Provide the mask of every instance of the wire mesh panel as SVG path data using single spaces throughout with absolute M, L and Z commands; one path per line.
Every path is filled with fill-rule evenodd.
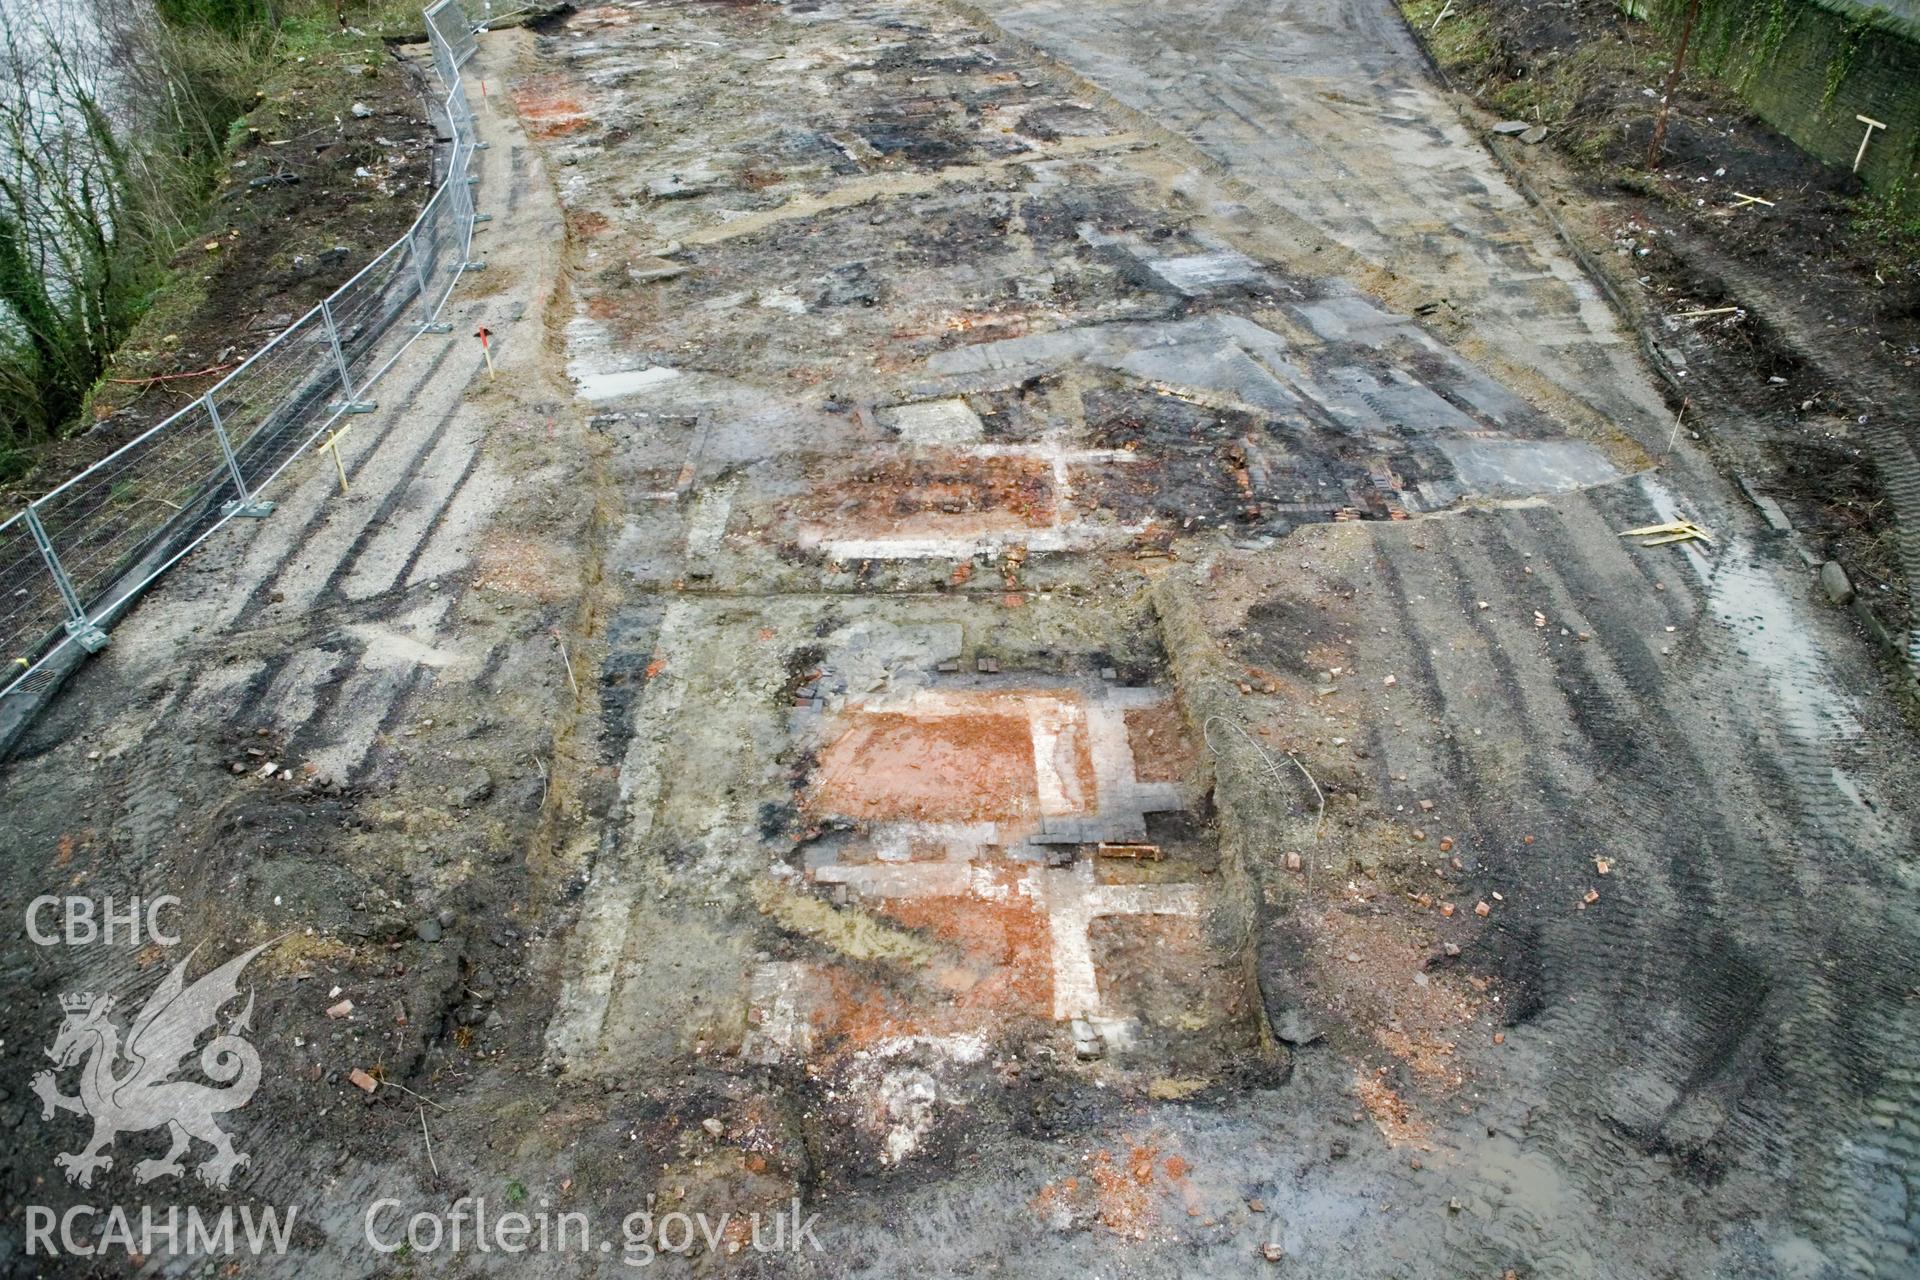
M 0 527 L 0 647 L 8 668 L 0 678 L 0 687 L 17 678 L 52 633 L 58 631 L 68 614 L 52 574 L 23 516 L 17 514 Z
M 443 84 L 451 84 L 459 67 L 477 51 L 474 28 L 454 0 L 441 0 L 424 11 L 433 45 L 437 68 L 441 71 Z
M 396 321 L 407 315 L 419 296 L 420 280 L 412 265 L 406 241 L 395 243 L 329 298 L 329 310 L 356 395 L 363 394 L 382 366 L 379 362 L 381 340 Z
M 414 267 L 424 293 L 424 312 L 429 320 L 436 314 L 455 281 L 450 267 L 454 260 L 450 252 L 453 236 L 452 198 L 447 188 L 443 187 L 432 196 L 410 234 L 414 249 L 413 256 Z
M 453 151 L 457 140 L 457 133 L 448 111 L 444 96 L 429 96 L 426 101 L 429 120 L 435 132 L 437 140 L 445 145 L 438 147 L 433 157 L 433 178 L 436 190 L 448 180 L 452 172 Z
M 456 71 L 477 53 L 476 29 L 455 4 L 450 10 L 456 18 L 448 38 L 452 58 Z
M 440 0 L 423 11 L 428 30 L 430 45 L 436 68 L 443 85 L 451 84 L 457 69 L 453 49 L 448 38 L 449 33 L 464 23 L 451 0 Z
M 449 184 L 449 198 L 452 212 L 450 241 L 448 251 L 450 259 L 449 270 L 457 274 L 470 259 L 471 236 L 475 218 L 471 187 L 463 180 L 457 179 Z
M 291 460 L 344 399 L 344 385 L 324 321 L 317 311 L 309 313 L 210 392 L 249 490 L 256 493 Z
M 90 608 L 167 533 L 198 528 L 232 491 L 223 452 L 203 402 L 197 402 L 31 505 L 80 602 Z
M 454 138 L 468 142 L 474 138 L 477 132 L 469 98 L 466 93 L 464 80 L 457 76 L 447 94 L 445 108 L 452 127 Z

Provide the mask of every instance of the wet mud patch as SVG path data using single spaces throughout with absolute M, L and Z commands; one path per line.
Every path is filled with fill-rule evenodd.
M 1467 1083 L 1467 1058 L 1460 1054 L 1463 1039 L 1485 1043 L 1501 1018 L 1489 980 L 1445 964 L 1444 940 L 1470 937 L 1471 903 L 1435 900 L 1454 909 L 1438 919 L 1425 908 L 1413 913 L 1385 906 L 1371 885 L 1348 893 L 1346 903 L 1305 922 L 1308 936 L 1320 957 L 1319 1013 L 1331 1024 L 1363 1029 L 1373 1042 L 1368 1055 L 1374 1062 L 1390 1062 L 1408 1074 L 1408 1082 L 1444 1094 Z
M 600 667 L 600 750 L 603 763 L 616 764 L 623 755 L 632 737 L 637 704 L 645 696 L 646 686 L 655 673 L 653 667 L 658 628 L 662 610 L 655 604 L 636 604 L 621 608 L 608 624 L 606 653 Z
M 1252 1053 L 1257 1047 L 1257 1018 L 1243 967 L 1224 965 L 1202 922 L 1189 916 L 1106 916 L 1094 920 L 1089 938 L 1100 979 L 1103 1015 L 1128 1023 L 1127 1042 L 1115 1052 L 1120 1061 L 1149 1061 L 1160 1076 L 1208 1079 L 1221 1061 Z
M 1101 1233 L 1130 1243 L 1166 1238 L 1181 1228 L 1191 1228 L 1190 1218 L 1199 1216 L 1190 1179 L 1191 1167 L 1182 1155 L 1164 1150 L 1157 1138 L 1095 1149 L 1083 1157 L 1077 1170 L 1044 1183 L 1026 1203 L 1037 1224 L 1060 1233 L 1098 1228 Z
M 978 156 L 971 129 L 955 126 L 948 118 L 949 105 L 933 100 L 899 103 L 859 127 L 858 134 L 882 165 L 936 169 L 970 161 Z
M 1287 674 L 1296 681 L 1319 687 L 1330 682 L 1329 672 L 1344 671 L 1352 662 L 1358 637 L 1356 623 L 1342 611 L 1287 595 L 1276 595 L 1252 605 L 1241 624 L 1227 635 L 1234 655 L 1255 668 Z
M 1075 102 L 1037 107 L 1024 113 L 1020 118 L 1018 127 L 1022 133 L 1046 141 L 1055 141 L 1064 136 L 1103 136 L 1113 131 L 1110 125 L 1091 109 Z

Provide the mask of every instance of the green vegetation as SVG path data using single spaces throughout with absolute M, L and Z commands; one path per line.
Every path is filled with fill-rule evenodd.
M 1820 108 L 1823 112 L 1832 105 L 1850 71 L 1868 29 L 1865 22 L 1849 19 L 1843 22 L 1840 47 L 1827 64 L 1824 90 L 1820 102 Z
M 1483 16 L 1471 10 L 1461 11 L 1441 0 L 1406 0 L 1401 6 L 1411 25 L 1422 34 L 1437 60 L 1450 71 L 1462 67 L 1478 65 L 1492 58 L 1494 51 L 1489 41 L 1487 23 Z M 1444 19 L 1439 15 L 1450 10 Z
M 155 0 L 155 10 L 167 25 L 177 30 L 214 32 L 232 39 L 247 39 L 262 32 L 271 31 L 275 24 L 274 7 L 266 0 Z
M 1861 199 L 1854 204 L 1853 233 L 1871 247 L 1877 270 L 1883 274 L 1914 270 L 1914 263 L 1920 263 L 1920 193 L 1914 189 L 1920 182 L 1906 178 Z
M 1579 106 L 1595 89 L 1609 84 L 1656 82 L 1666 69 L 1668 54 L 1652 42 L 1594 41 L 1583 44 L 1566 56 L 1534 63 L 1523 75 L 1512 75 L 1508 58 L 1484 15 L 1474 9 L 1455 9 L 1434 26 L 1447 0 L 1401 0 L 1401 7 L 1445 71 L 1494 108 L 1511 117 L 1571 130 L 1563 144 L 1589 162 L 1600 163 L 1613 136 L 1605 125 L 1584 123 Z
M 166 264 L 195 231 L 225 154 L 228 126 L 244 107 L 243 94 L 266 41 L 233 39 L 200 27 L 171 27 L 129 0 L 93 0 L 77 10 L 44 10 L 32 21 L 8 28 L 0 75 L 0 477 L 24 470 L 36 445 L 71 425 L 109 358 L 167 278 Z
M 1760 37 L 1756 56 L 1747 70 L 1743 82 L 1764 67 L 1771 66 L 1777 57 L 1794 20 L 1787 12 L 1787 0 L 1771 0 L 1766 8 L 1767 20 Z
M 93 0 L 9 25 L 0 44 L 0 482 L 17 479 L 50 442 L 84 424 L 108 363 L 129 339 L 157 348 L 170 328 L 142 322 L 185 318 L 202 295 L 201 271 L 172 266 L 203 233 L 215 189 L 249 134 L 245 117 L 280 70 L 336 52 L 355 65 L 375 66 L 381 33 L 418 33 L 420 0 L 372 0 L 347 6 L 331 0 Z M 351 96 L 353 84 L 329 76 L 326 92 Z
M 1454 8 L 1435 26 L 1448 0 L 1400 0 L 1400 7 L 1445 71 L 1481 100 L 1506 115 L 1557 127 L 1560 145 L 1583 164 L 1606 173 L 1613 185 L 1660 201 L 1677 199 L 1672 185 L 1650 180 L 1636 160 L 1622 156 L 1617 125 L 1607 113 L 1584 109 L 1598 89 L 1621 84 L 1658 85 L 1673 54 L 1658 26 L 1631 23 L 1614 38 L 1585 40 L 1565 56 L 1537 60 L 1517 74 L 1486 12 L 1473 6 Z M 1733 0 L 1704 0 L 1697 72 L 1735 90 L 1766 70 L 1792 32 L 1802 10 L 1783 0 L 1756 0 L 1735 10 Z M 1848 242 L 1886 280 L 1910 276 L 1920 260 L 1920 182 L 1910 177 L 1894 181 L 1853 202 Z M 1838 37 L 1825 68 L 1824 109 L 1830 107 L 1853 71 L 1876 9 L 1839 19 Z M 1686 0 L 1654 0 L 1646 9 L 1658 21 L 1677 25 Z M 1896 170 L 1911 173 L 1920 161 L 1920 138 L 1914 139 Z

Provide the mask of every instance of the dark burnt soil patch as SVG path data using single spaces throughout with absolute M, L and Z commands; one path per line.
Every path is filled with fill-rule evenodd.
M 1853 174 L 1812 158 L 1748 111 L 1726 85 L 1690 66 L 1674 102 L 1660 167 L 1647 166 L 1657 98 L 1671 59 L 1671 44 L 1661 31 L 1625 16 L 1611 0 L 1537 6 L 1518 0 L 1467 0 L 1436 26 L 1440 0 L 1402 0 L 1410 25 L 1452 83 L 1499 117 L 1546 124 L 1549 136 L 1537 149 L 1508 139 L 1498 144 L 1588 248 L 1591 260 L 1633 304 L 1665 316 L 1737 305 L 1739 312 L 1687 317 L 1652 338 L 1686 361 L 1675 395 L 1689 399 L 1692 424 L 1725 467 L 1782 501 L 1800 531 L 1847 567 L 1884 623 L 1896 631 L 1910 624 L 1907 590 L 1894 551 L 1894 511 L 1871 437 L 1889 425 L 1911 443 L 1920 412 L 1920 237 L 1876 205 Z M 1742 203 L 1742 193 L 1773 204 Z
M 1257 522 L 1262 513 L 1249 470 L 1248 443 L 1257 436 L 1261 425 L 1248 414 L 1209 411 L 1170 396 L 1128 388 L 1117 392 L 1089 392 L 1084 401 L 1092 445 L 1098 448 L 1136 452 L 1149 462 L 1091 469 L 1079 482 L 1078 499 L 1087 511 L 1112 510 L 1125 520 L 1157 519 L 1185 526 Z
M 119 352 L 90 400 L 87 428 L 48 447 L 35 470 L 4 496 L 9 506 L 38 494 L 109 453 L 194 400 L 401 236 L 416 217 L 434 187 L 436 132 L 427 115 L 427 96 L 438 86 L 424 67 L 372 37 L 340 35 L 280 65 L 250 112 L 233 127 L 229 164 L 199 233 L 172 262 L 173 279 Z

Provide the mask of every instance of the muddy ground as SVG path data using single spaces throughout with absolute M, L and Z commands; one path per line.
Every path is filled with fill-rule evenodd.
M 1897 636 L 1912 625 L 1907 580 L 1918 570 L 1902 528 L 1920 518 L 1911 505 L 1915 419 L 1920 416 L 1920 240 L 1846 169 L 1815 161 L 1750 112 L 1727 85 L 1694 67 L 1679 82 L 1658 167 L 1648 166 L 1657 99 L 1672 61 L 1671 41 L 1602 0 L 1544 7 L 1491 0 L 1461 6 L 1436 25 L 1441 4 L 1407 4 L 1409 22 L 1449 77 L 1487 114 L 1482 125 L 1509 118 L 1547 126 L 1539 143 L 1495 143 L 1562 218 L 1621 296 L 1632 299 L 1670 358 L 1662 362 L 1669 382 L 1697 410 L 1737 404 L 1743 429 L 1732 432 L 1700 413 L 1693 426 L 1727 469 L 1780 502 L 1816 549 L 1844 563 L 1875 616 Z
M 321 461 L 292 474 L 274 519 L 226 530 L 146 601 L 35 727 L 5 772 L 8 1027 L 0 1051 L 11 1271 L 122 1275 L 128 1260 L 25 1257 L 28 1206 L 147 1202 L 302 1207 L 291 1255 L 218 1261 L 222 1275 L 617 1274 L 639 1259 L 681 1273 L 1563 1276 L 1904 1274 L 1912 1269 L 1913 789 L 1912 744 L 1872 651 L 1817 594 L 1805 563 L 1690 439 L 1666 451 L 1669 405 L 1601 295 L 1447 104 L 1385 0 L 1325 15 L 1268 6 L 611 3 L 482 42 L 481 278 L 460 286 L 452 336 L 414 345 L 346 444 L 347 496 Z M 251 1159 L 226 1191 L 132 1177 L 161 1135 L 124 1133 L 90 1189 L 69 1185 L 52 1159 L 84 1138 L 26 1089 L 76 990 L 113 991 L 129 1008 L 197 943 L 192 970 L 268 942 L 247 976 L 263 1084 L 227 1125 Z M 368 1206 L 442 1212 L 464 1195 L 503 1211 L 587 1214 L 592 1244 L 529 1254 L 371 1247 Z M 179 894 L 182 946 L 40 947 L 23 928 L 33 895 Z M 621 1222 L 635 1210 L 735 1215 L 685 1260 L 629 1253 Z M 822 1246 L 762 1253 L 739 1218 L 799 1200 Z M 1620 531 L 1688 517 L 1714 542 L 1646 545 Z M 493 379 L 468 335 L 495 332 Z

